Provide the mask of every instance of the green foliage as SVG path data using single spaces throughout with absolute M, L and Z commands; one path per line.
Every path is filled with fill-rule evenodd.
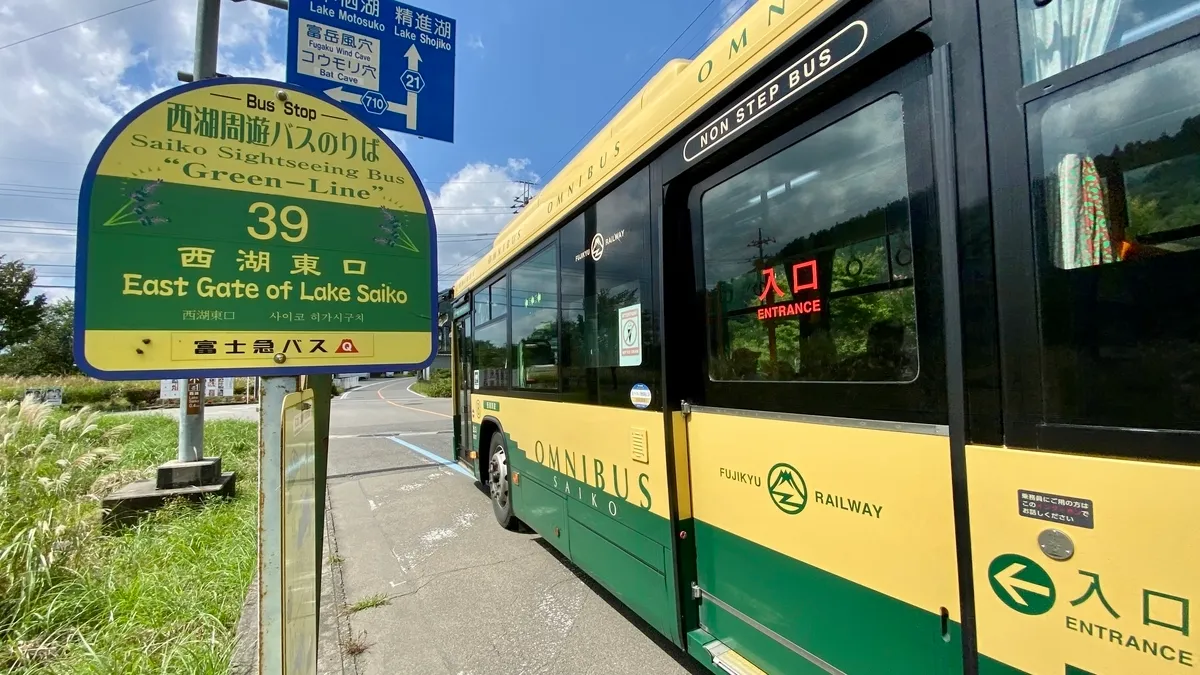
M 256 496 L 253 489 L 241 489 L 234 500 L 211 501 L 201 507 L 175 503 L 131 527 L 114 533 L 101 530 L 99 498 L 119 485 L 151 474 L 155 465 L 173 455 L 178 430 L 174 421 L 163 416 L 104 416 L 87 409 L 69 415 L 42 405 L 10 403 L 0 406 L 0 671 L 11 673 L 227 673 L 241 602 L 253 572 L 256 550 Z M 220 455 L 225 465 L 238 472 L 240 485 L 254 485 L 257 472 L 254 424 L 222 420 L 206 424 L 206 454 Z
M 385 594 L 375 594 L 363 598 L 347 605 L 346 612 L 348 614 L 356 613 L 364 610 L 378 607 L 390 604 L 390 598 Z
M 413 391 L 417 392 L 423 395 L 431 397 L 448 398 L 452 396 L 453 384 L 451 378 L 451 370 L 440 368 L 432 370 L 430 379 L 417 381 L 412 386 Z
M 78 408 L 86 405 L 95 408 L 109 410 L 120 410 L 146 406 L 159 400 L 160 383 L 156 380 L 134 381 L 102 381 L 82 376 L 65 377 L 28 377 L 22 378 L 0 377 L 0 401 L 19 401 L 24 398 L 26 388 L 64 387 L 63 406 L 70 408 Z
M 0 352 L 33 336 L 42 317 L 47 301 L 46 297 L 40 294 L 30 299 L 29 297 L 36 279 L 36 271 L 19 260 L 5 261 L 4 256 L 0 254 Z
M 164 402 L 159 400 L 160 384 L 157 380 L 103 381 L 83 376 L 61 377 L 0 377 L 0 401 L 19 401 L 24 397 L 26 388 L 64 387 L 63 405 L 68 408 L 77 408 L 86 405 L 99 409 L 115 411 L 153 407 L 161 405 L 177 405 L 177 401 Z M 234 399 L 210 399 L 209 402 L 239 402 L 238 398 L 244 395 L 246 387 L 246 378 L 234 378 Z
M 79 370 L 75 366 L 73 350 L 73 334 L 74 302 L 69 299 L 64 299 L 47 306 L 35 334 L 27 341 L 12 347 L 9 353 L 0 359 L 0 372 L 14 376 L 46 376 L 79 374 Z
M 1126 175 L 1129 225 L 1126 233 L 1129 238 L 1193 226 L 1200 223 L 1200 182 L 1196 178 L 1200 173 L 1200 155 L 1188 155 L 1133 171 Z

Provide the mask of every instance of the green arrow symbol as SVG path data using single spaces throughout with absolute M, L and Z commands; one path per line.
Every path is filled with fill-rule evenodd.
M 1015 554 L 1002 554 L 994 559 L 989 566 L 988 571 L 989 581 L 994 593 L 1004 604 L 1018 612 L 1029 615 L 1040 615 L 1048 611 L 1053 607 L 1056 596 L 1053 580 L 1043 568 L 1031 559 Z

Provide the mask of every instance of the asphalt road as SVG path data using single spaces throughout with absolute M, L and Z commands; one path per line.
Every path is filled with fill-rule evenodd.
M 370 647 L 356 658 L 322 658 L 322 673 L 492 675 L 548 673 L 636 673 L 649 675 L 708 672 L 688 662 L 683 654 L 533 534 L 507 532 L 495 522 L 488 497 L 462 468 L 449 462 L 452 452 L 452 415 L 448 399 L 426 399 L 407 390 L 412 379 L 373 381 L 332 401 L 329 477 L 330 551 L 343 561 L 331 569 L 339 578 L 341 602 L 348 604 L 379 593 L 387 597 L 387 604 L 340 616 L 340 636 L 352 636 Z

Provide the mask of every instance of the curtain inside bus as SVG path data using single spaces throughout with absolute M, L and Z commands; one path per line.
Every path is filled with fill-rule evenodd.
M 1040 0 L 1013 0 L 1017 3 L 1024 79 L 1027 84 L 1039 81 L 1133 42 L 1200 15 L 1200 0 Z

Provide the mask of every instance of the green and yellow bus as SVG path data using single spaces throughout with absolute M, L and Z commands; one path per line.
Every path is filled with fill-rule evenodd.
M 1190 0 L 760 0 L 694 59 L 669 62 L 501 232 L 488 253 L 454 285 L 457 450 L 489 492 L 500 524 L 532 528 L 662 634 L 716 673 L 1146 675 L 1200 672 L 1200 626 L 1191 623 L 1191 602 L 1200 596 L 1200 3 Z

